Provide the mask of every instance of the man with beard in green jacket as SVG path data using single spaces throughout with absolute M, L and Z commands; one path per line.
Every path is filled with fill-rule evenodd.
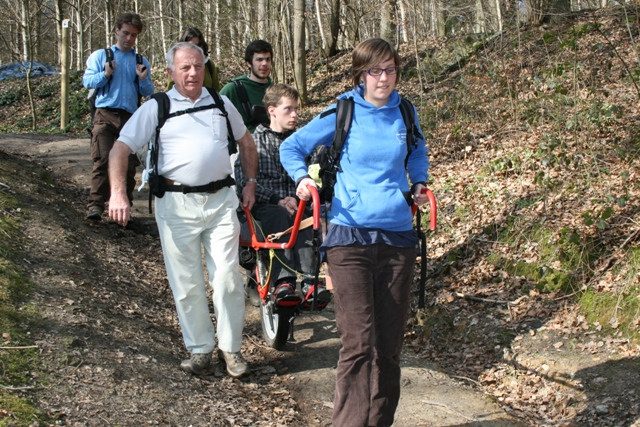
M 263 99 L 266 89 L 273 84 L 269 75 L 272 69 L 273 51 L 271 44 L 263 40 L 254 40 L 246 47 L 244 58 L 250 73 L 235 78 L 221 89 L 220 94 L 227 96 L 241 114 L 248 129 L 252 133 L 260 122 L 258 117 L 252 117 L 251 107 L 258 105 L 263 106 Z M 236 82 L 240 83 L 247 95 L 249 105 L 247 110 L 247 104 L 243 105 L 243 97 L 239 90 Z M 268 123 L 268 116 L 265 116 Z

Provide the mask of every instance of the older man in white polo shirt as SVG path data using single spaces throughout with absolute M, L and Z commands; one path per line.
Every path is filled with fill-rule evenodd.
M 180 363 L 182 369 L 193 374 L 206 374 L 211 363 L 211 355 L 216 345 L 215 336 L 217 332 L 219 355 L 225 361 L 229 375 L 239 377 L 247 373 L 248 368 L 240 353 L 245 306 L 243 281 L 238 268 L 239 223 L 237 217 L 238 198 L 229 186 L 232 171 L 229 159 L 226 121 L 218 108 L 197 111 L 171 118 L 160 128 L 158 172 L 174 190 L 155 198 L 155 212 L 169 281 L 173 294 L 185 344 L 192 357 Z M 144 146 L 154 134 L 158 121 L 158 102 L 153 98 L 143 104 L 126 124 L 111 152 L 109 174 L 111 185 L 109 216 L 124 227 L 130 219 L 130 207 L 126 193 L 125 175 L 128 155 Z M 203 86 L 205 57 L 201 49 L 193 43 L 177 43 L 167 53 L 167 70 L 175 85 L 168 93 L 171 113 L 214 103 L 212 96 Z M 241 115 L 226 97 L 222 97 L 232 129 L 238 143 L 246 180 L 241 203 L 251 208 L 255 201 L 257 158 L 255 143 L 245 126 Z M 206 292 L 201 247 L 204 247 L 210 285 L 213 289 L 213 304 L 217 322 L 216 332 L 210 317 Z M 202 192 L 181 192 L 174 188 L 210 186 L 216 189 Z

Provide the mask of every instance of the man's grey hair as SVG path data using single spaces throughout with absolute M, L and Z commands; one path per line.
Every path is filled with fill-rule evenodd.
M 203 51 L 200 47 L 193 43 L 189 42 L 177 42 L 168 50 L 166 58 L 167 63 L 167 67 L 173 71 L 174 71 L 174 62 L 175 54 L 178 50 L 182 50 L 191 49 L 198 51 L 202 57 L 203 64 L 205 60 L 205 55 Z

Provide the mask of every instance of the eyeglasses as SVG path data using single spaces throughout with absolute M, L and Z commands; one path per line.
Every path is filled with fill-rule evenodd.
M 399 66 L 389 66 L 391 67 L 383 68 L 373 68 L 365 70 L 369 75 L 374 76 L 381 76 L 385 71 L 387 75 L 393 75 L 397 74 L 399 70 Z

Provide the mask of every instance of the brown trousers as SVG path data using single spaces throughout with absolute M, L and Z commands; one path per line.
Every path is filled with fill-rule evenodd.
M 417 252 L 416 248 L 402 248 L 381 244 L 365 246 L 334 247 L 327 250 L 327 268 L 333 282 L 336 323 L 342 344 L 338 361 L 333 416 L 333 425 L 337 427 L 386 427 L 392 425 L 400 394 L 400 367 L 399 362 L 408 311 L 410 293 Z
M 103 210 L 110 197 L 110 187 L 108 173 L 108 161 L 110 152 L 119 135 L 120 130 L 131 116 L 131 114 L 123 110 L 112 110 L 98 108 L 95 113 L 94 124 L 92 132 L 91 149 L 91 154 L 93 162 L 92 176 L 87 208 L 97 208 Z M 129 158 L 127 174 L 127 195 L 131 204 L 133 200 L 133 192 L 136 183 L 135 180 L 136 166 L 141 164 L 134 153 Z

